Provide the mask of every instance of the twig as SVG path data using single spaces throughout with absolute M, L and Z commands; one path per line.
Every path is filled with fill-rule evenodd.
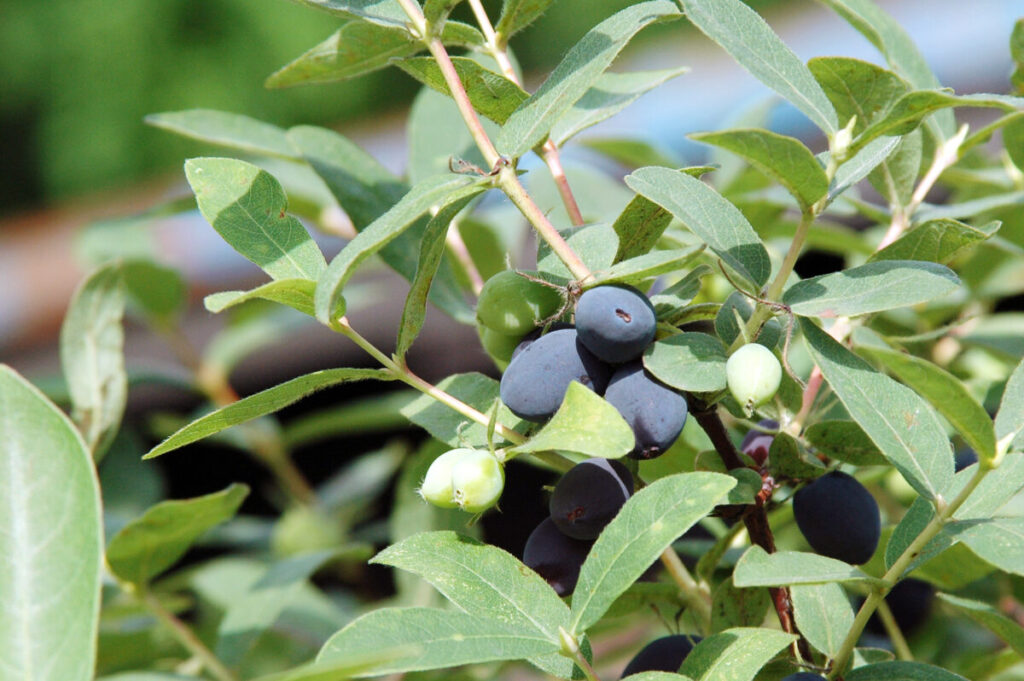
M 703 635 L 710 633 L 711 615 L 711 597 L 706 584 L 696 582 L 674 549 L 670 546 L 660 555 L 660 560 L 678 587 L 686 603 L 695 611 L 704 630 Z

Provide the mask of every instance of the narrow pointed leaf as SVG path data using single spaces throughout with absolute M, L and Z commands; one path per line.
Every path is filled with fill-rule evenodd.
M 687 248 L 654 251 L 621 261 L 594 276 L 594 285 L 617 284 L 625 284 L 638 285 L 662 274 L 678 271 L 697 258 L 704 250 L 704 244 Z
M 452 57 L 451 60 L 474 109 L 480 114 L 500 124 L 504 124 L 513 111 L 530 96 L 521 87 L 499 74 L 486 68 L 473 59 L 466 57 Z M 413 57 L 394 61 L 395 65 L 420 82 L 441 93 L 450 96 L 450 90 L 436 61 L 430 57 Z
M 897 100 L 911 89 L 907 82 L 894 73 L 870 62 L 844 57 L 815 57 L 808 62 L 808 67 L 835 108 L 840 122 L 844 127 L 855 115 L 856 121 L 853 130 L 854 135 L 858 134 L 882 116 Z
M 959 287 L 960 281 L 950 269 L 937 263 L 901 260 L 884 260 L 870 263 L 838 272 L 805 279 L 791 286 L 783 296 L 783 302 L 789 306 L 794 314 L 805 316 L 829 317 L 852 316 L 913 305 L 943 297 Z
M 661 478 L 633 495 L 597 539 L 581 569 L 579 579 L 573 594 L 571 632 L 582 633 L 598 621 L 612 604 L 658 557 L 671 543 L 711 510 L 737 482 L 731 477 L 715 473 L 696 472 L 676 474 Z
M 363 21 L 350 21 L 329 37 L 271 75 L 264 81 L 267 88 L 278 88 L 306 84 L 324 83 L 344 80 L 366 74 L 387 67 L 392 59 L 410 56 L 426 48 L 422 42 L 414 40 L 404 28 L 390 27 Z
M 687 67 L 680 68 L 624 73 L 607 72 L 600 76 L 591 88 L 567 111 L 559 119 L 552 128 L 550 136 L 557 146 L 561 146 L 581 131 L 613 116 L 637 100 L 641 95 L 670 80 L 689 71 Z
M 506 42 L 514 34 L 526 27 L 542 15 L 554 0 L 504 0 L 500 17 L 498 22 L 495 26 L 495 32 Z
M 948 218 L 932 220 L 919 224 L 895 241 L 871 256 L 868 261 L 893 260 L 920 260 L 946 264 L 965 249 L 972 245 L 990 238 L 998 229 L 1001 223 L 992 221 L 980 228 L 976 228 L 962 222 Z
M 917 662 L 901 661 L 892 661 L 865 665 L 844 674 L 845 681 L 968 681 L 964 677 L 939 667 Z
M 453 200 L 448 200 L 429 221 L 421 239 L 418 265 L 403 310 L 396 342 L 395 357 L 403 358 L 422 328 L 425 318 L 428 295 L 445 253 L 446 239 L 451 222 L 470 201 L 487 188 L 482 186 L 470 187 L 472 191 L 458 192 Z
M 256 299 L 267 300 L 283 304 L 311 316 L 314 316 L 313 301 L 313 295 L 316 283 L 307 279 L 293 279 L 276 280 L 247 291 L 227 291 L 210 294 L 204 298 L 204 305 L 210 312 L 218 313 L 242 303 Z
M 322 323 L 329 325 L 345 312 L 345 301 L 342 295 L 342 288 L 360 264 L 399 236 L 433 206 L 450 198 L 456 191 L 463 190 L 474 181 L 469 177 L 457 175 L 441 175 L 423 181 L 411 189 L 399 202 L 369 225 L 350 241 L 332 261 L 318 282 L 314 300 L 317 317 Z
M 5 678 L 38 681 L 88 681 L 93 678 L 99 618 L 103 542 L 99 486 L 94 465 L 84 441 L 69 419 L 35 388 L 8 366 L 0 364 L 0 471 L 0 527 L 5 528 L 0 534 L 0 664 Z
M 911 355 L 881 348 L 864 346 L 862 351 L 879 362 L 902 382 L 927 400 L 964 438 L 980 457 L 989 459 L 995 455 L 996 441 L 992 419 L 970 392 L 956 377 L 933 363 Z
M 287 200 L 281 186 L 273 176 L 254 165 L 239 160 L 223 158 L 198 158 L 186 161 L 185 172 L 202 214 L 224 239 L 239 253 L 262 268 L 274 279 L 295 278 L 317 279 L 326 268 L 324 257 L 301 223 L 287 213 Z
M 728 150 L 744 158 L 754 166 L 783 185 L 804 210 L 826 195 L 829 183 L 823 168 L 810 150 L 797 139 L 765 130 L 753 129 L 734 129 L 717 132 L 690 134 L 692 139 Z
M 1008 573 L 1024 577 L 1024 517 L 996 518 L 989 521 L 979 523 L 963 531 L 959 537 L 974 553 L 992 565 Z
M 277 126 L 241 114 L 205 109 L 193 109 L 181 111 L 152 114 L 144 118 L 147 124 L 190 138 L 247 152 L 291 159 L 297 158 L 297 154 L 287 139 L 285 131 Z
M 643 361 L 645 368 L 661 381 L 679 390 L 695 392 L 713 392 L 725 389 L 727 382 L 725 368 L 727 357 L 725 347 L 717 337 L 697 332 L 689 332 L 668 337 L 650 345 L 645 352 Z
M 234 484 L 221 491 L 192 499 L 164 501 L 148 509 L 144 515 L 125 526 L 111 539 L 107 549 L 107 561 L 113 573 L 122 580 L 141 585 L 145 584 L 178 561 L 201 535 L 215 526 L 232 518 L 249 492 L 247 485 Z
M 762 667 L 784 648 L 795 640 L 797 636 L 780 631 L 762 628 L 733 628 L 713 635 L 701 641 L 686 657 L 680 669 L 680 673 L 697 681 L 751 681 Z
M 896 467 L 911 486 L 928 499 L 945 492 L 953 479 L 953 456 L 948 439 L 932 408 L 914 392 L 875 370 L 808 320 L 801 320 L 801 327 L 813 358 L 821 369 L 825 378 L 853 418 L 863 429 L 887 459 Z
M 811 585 L 795 585 L 790 590 L 796 622 L 799 629 L 811 645 L 831 659 L 839 652 L 842 643 L 854 622 L 854 614 L 848 596 L 840 585 L 833 583 Z
M 518 629 L 493 619 L 463 612 L 425 608 L 381 608 L 360 617 L 330 638 L 317 656 L 318 663 L 343 660 L 360 653 L 385 647 L 414 647 L 417 652 L 379 663 L 362 675 L 380 675 L 451 667 L 493 661 L 521 659 L 558 651 L 558 645 L 549 641 L 543 634 L 533 629 Z
M 348 19 L 359 19 L 383 26 L 405 28 L 408 18 L 397 0 L 296 0 L 301 3 L 309 5 Z
M 548 423 L 526 443 L 513 449 L 513 453 L 523 453 L 558 450 L 576 453 L 589 457 L 619 458 L 630 452 L 636 446 L 632 429 L 614 407 L 588 388 L 573 380 L 569 385 L 562 403 L 558 410 Z
M 857 466 L 878 465 L 886 465 L 886 460 L 877 447 L 858 424 L 854 421 L 838 420 L 828 420 L 815 423 L 805 430 L 804 436 L 809 444 L 828 457 Z
M 124 364 L 124 334 L 122 323 L 125 301 L 120 263 L 114 262 L 93 272 L 78 288 L 72 298 L 61 329 L 60 340 L 61 363 L 71 399 L 73 410 L 72 415 L 95 458 L 100 458 L 118 431 L 127 400 L 127 377 Z
M 874 170 L 886 161 L 899 147 L 900 137 L 880 137 L 866 145 L 849 160 L 843 163 L 838 169 L 828 195 L 829 203 L 842 194 L 852 186 L 869 175 Z M 862 248 L 864 244 L 858 241 L 858 246 Z
M 534 629 L 556 645 L 559 641 L 559 628 L 568 625 L 569 609 L 542 578 L 506 551 L 454 532 L 441 531 L 417 534 L 387 548 L 369 562 L 387 565 L 417 574 L 434 586 L 452 603 L 466 612 L 484 616 L 507 624 L 516 629 Z
M 827 134 L 832 135 L 837 129 L 836 114 L 830 102 L 803 62 L 786 46 L 759 15 L 739 0 L 680 0 L 687 18 L 710 38 L 724 48 L 735 60 L 763 83 L 791 103 Z
M 706 243 L 731 267 L 758 289 L 767 282 L 771 272 L 771 264 L 766 251 L 757 234 L 737 208 L 705 183 L 685 173 L 659 167 L 645 167 L 637 170 L 625 178 L 626 184 L 632 189 L 670 212 Z
M 666 0 L 649 0 L 623 9 L 589 31 L 567 54 L 539 89 L 509 117 L 496 141 L 497 148 L 505 156 L 517 158 L 542 142 L 558 121 L 591 87 L 635 34 L 650 23 L 681 17 L 675 4 Z
M 870 582 L 874 579 L 858 568 L 832 558 L 809 553 L 790 551 L 782 551 L 769 554 L 757 545 L 750 547 L 737 562 L 733 578 L 735 584 L 739 587 L 781 586 L 805 584 Z
M 1006 385 L 994 423 L 996 439 L 1000 441 L 1011 436 L 1015 441 L 1024 429 L 1024 361 L 1017 364 Z
M 152 458 L 187 445 L 236 425 L 277 411 L 318 390 L 347 382 L 370 379 L 381 380 L 393 380 L 393 376 L 385 370 L 371 369 L 341 368 L 324 370 L 310 373 L 249 396 L 210 413 L 181 428 L 147 453 L 144 458 Z
M 763 588 L 740 589 L 734 586 L 731 578 L 725 580 L 715 588 L 712 597 L 711 631 L 717 633 L 733 627 L 758 626 L 763 623 L 771 605 L 771 598 L 767 589 Z M 742 471 L 756 474 L 751 469 L 736 469 Z
M 961 614 L 968 617 L 998 636 L 1020 655 L 1024 657 L 1024 628 L 1019 624 L 986 603 L 958 597 L 949 594 L 939 593 L 938 598 L 952 607 Z

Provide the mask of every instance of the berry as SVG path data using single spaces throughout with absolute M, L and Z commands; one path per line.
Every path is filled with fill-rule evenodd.
M 877 503 L 868 491 L 853 476 L 834 470 L 797 491 L 793 498 L 794 517 L 800 530 L 816 553 L 837 559 L 851 564 L 862 564 L 868 561 L 876 550 L 880 535 L 880 515 Z
M 575 329 L 564 329 L 550 332 L 540 337 L 513 358 L 502 377 L 500 384 L 500 396 L 504 404 L 519 417 L 531 421 L 542 421 L 553 415 L 560 407 L 569 383 L 575 380 L 601 395 L 607 386 L 611 369 L 579 343 Z
M 489 451 L 469 449 L 456 458 L 451 468 L 451 482 L 454 500 L 462 510 L 472 513 L 479 513 L 496 504 L 504 488 L 504 472 L 501 465 Z
M 503 370 L 507 365 L 521 341 L 521 337 L 503 334 L 482 325 L 478 325 L 477 330 L 482 346 L 498 367 Z
M 561 533 L 550 518 L 545 518 L 531 533 L 524 548 L 523 563 L 545 579 L 560 597 L 572 594 L 578 580 L 580 569 L 590 549 L 591 543 L 571 538 Z
M 760 431 L 752 428 L 746 435 L 743 440 L 740 447 L 740 451 L 749 456 L 760 466 L 764 464 L 767 459 L 771 444 L 774 440 L 774 435 Z M 779 422 L 769 419 L 763 419 L 757 425 L 766 430 L 778 430 L 779 426 Z
M 602 360 L 615 364 L 627 362 L 640 357 L 648 345 L 654 340 L 656 328 L 656 316 L 654 308 L 646 296 L 634 288 L 626 286 L 599 286 L 585 291 L 577 302 L 575 313 L 576 326 L 581 340 L 586 347 Z
M 458 506 L 455 500 L 451 473 L 455 462 L 463 455 L 474 450 L 463 448 L 458 448 L 447 451 L 436 458 L 431 464 L 418 491 L 423 499 L 436 506 L 443 508 L 454 508 Z
M 593 540 L 616 515 L 633 492 L 633 479 L 627 468 L 619 462 L 594 457 L 576 465 L 563 475 L 555 487 L 549 505 L 551 518 L 560 531 L 570 537 L 582 540 Z
M 927 582 L 912 578 L 905 578 L 894 586 L 885 599 L 892 613 L 898 627 L 903 633 L 910 633 L 925 623 L 930 614 L 935 592 L 934 587 Z M 868 621 L 867 630 L 880 634 L 885 634 L 885 628 L 875 615 Z
M 785 677 L 780 681 L 824 681 L 825 677 L 811 672 L 798 672 Z
M 544 329 L 538 328 L 525 335 L 511 354 L 511 358 L 514 358 L 532 344 L 532 343 L 543 335 Z M 558 330 L 569 329 L 574 329 L 574 325 L 563 322 L 554 322 L 547 327 L 547 333 Z
M 616 408 L 633 430 L 635 438 L 635 447 L 629 455 L 634 458 L 647 459 L 657 457 L 670 447 L 682 431 L 688 412 L 685 396 L 659 382 L 644 369 L 641 361 L 637 360 L 621 367 L 613 374 L 603 397 Z
M 958 472 L 978 462 L 978 456 L 975 450 L 969 447 L 968 447 L 956 453 L 955 458 L 955 471 Z
M 476 313 L 478 319 L 481 324 L 501 334 L 520 337 L 533 329 L 541 322 L 557 312 L 563 304 L 562 298 L 557 289 L 529 279 L 511 270 L 504 270 L 491 277 L 485 284 L 479 296 Z
M 627 665 L 622 674 L 622 678 L 635 674 L 647 671 L 661 671 L 674 673 L 678 671 L 685 659 L 692 650 L 695 644 L 700 642 L 700 637 L 677 634 L 659 638 L 645 646 Z
M 729 390 L 747 413 L 751 412 L 753 408 L 766 402 L 774 396 L 781 382 L 782 371 L 781 366 L 771 350 L 757 343 L 750 343 L 740 348 L 730 356 L 726 364 L 726 374 Z

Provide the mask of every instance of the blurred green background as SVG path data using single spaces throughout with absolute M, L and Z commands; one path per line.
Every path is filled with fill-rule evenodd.
M 343 83 L 283 90 L 265 90 L 262 83 L 268 75 L 332 33 L 341 22 L 337 17 L 285 0 L 4 0 L 0 5 L 0 129 L 3 133 L 4 163 L 0 165 L 0 216 L 69 197 L 138 181 L 156 173 L 173 172 L 187 155 L 194 155 L 196 144 L 144 125 L 143 118 L 149 113 L 202 107 L 237 112 L 284 126 L 300 123 L 335 124 L 405 105 L 419 86 L 395 68 Z M 526 71 L 552 65 L 591 26 L 635 0 L 566 0 L 555 3 L 544 17 L 515 40 L 513 47 L 528 45 L 531 51 L 516 54 Z M 500 9 L 500 0 L 485 3 L 494 19 Z M 462 5 L 454 16 L 469 21 L 468 7 Z M 647 41 L 659 35 L 657 28 L 641 36 Z M 751 2 L 757 8 L 779 2 Z

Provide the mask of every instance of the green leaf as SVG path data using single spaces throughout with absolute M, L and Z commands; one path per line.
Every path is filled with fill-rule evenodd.
M 277 88 L 306 84 L 325 83 L 349 79 L 388 67 L 392 59 L 410 56 L 426 48 L 422 42 L 414 40 L 404 28 L 390 27 L 363 21 L 350 21 L 325 40 L 304 53 L 268 77 L 264 87 Z
M 1019 169 L 1024 169 L 1024 117 L 1020 117 L 1008 122 L 1003 128 L 1003 142 L 1006 152 L 1015 166 Z
M 192 109 L 182 111 L 151 114 L 144 119 L 147 124 L 190 138 L 251 153 L 294 159 L 297 155 L 282 128 L 240 114 L 204 109 Z
M 996 413 L 994 425 L 996 438 L 1000 442 L 1007 438 L 1015 440 L 1024 429 L 1024 361 L 1021 361 L 1016 367 L 1010 376 L 1002 395 L 998 412 Z
M 509 117 L 496 141 L 496 147 L 505 156 L 517 158 L 542 142 L 561 117 L 588 91 L 618 54 L 638 31 L 654 22 L 677 18 L 681 16 L 675 4 L 666 0 L 649 0 L 623 9 L 590 30 L 578 43 L 574 45 L 540 88 Z
M 204 299 L 204 305 L 209 312 L 217 313 L 245 302 L 258 299 L 271 301 L 283 304 L 311 316 L 314 316 L 313 303 L 313 295 L 316 284 L 312 280 L 301 278 L 275 280 L 251 290 L 245 291 L 224 291 L 208 295 Z
M 870 0 L 821 0 L 849 23 L 876 47 L 893 69 L 913 86 L 919 88 L 939 87 L 940 83 L 910 37 L 896 20 Z M 936 122 L 935 131 L 940 138 L 951 137 L 955 130 L 955 121 L 949 112 L 940 112 L 935 118 Z
M 174 500 L 162 502 L 148 509 L 145 514 L 124 527 L 111 539 L 107 548 L 107 562 L 115 575 L 122 580 L 142 586 L 178 561 L 196 540 L 209 529 L 232 518 L 249 492 L 248 486 L 234 483 L 222 491 L 186 500 Z
M 960 533 L 959 537 L 971 550 L 981 558 L 999 569 L 1014 575 L 1024 576 L 1024 516 L 1013 518 L 995 518 L 969 527 Z
M 960 281 L 950 269 L 940 264 L 908 260 L 883 260 L 803 280 L 792 285 L 783 295 L 783 301 L 796 315 L 827 317 L 851 316 L 908 306 L 942 297 L 959 287 Z
M 512 453 L 527 453 L 559 450 L 577 453 L 590 457 L 619 458 L 630 452 L 636 446 L 632 429 L 614 407 L 588 388 L 573 380 L 568 386 L 562 404 L 548 423 L 525 443 L 514 448 Z
M 881 348 L 866 346 L 858 349 L 880 363 L 899 380 L 923 397 L 959 432 L 980 457 L 990 459 L 995 456 L 996 440 L 992 419 L 967 388 L 955 376 L 929 361 L 907 354 Z
M 367 379 L 384 380 L 393 380 L 393 376 L 386 370 L 374 369 L 340 368 L 317 371 L 290 380 L 244 398 L 210 413 L 181 428 L 147 453 L 143 458 L 149 459 L 179 448 L 234 426 L 279 410 L 319 390 L 342 383 Z
M 881 116 L 854 139 L 850 146 L 851 153 L 854 153 L 872 140 L 883 135 L 904 135 L 915 129 L 927 115 L 941 109 L 953 107 L 974 107 L 997 108 L 1010 113 L 1024 106 L 1024 99 L 1002 95 L 977 94 L 973 95 L 956 95 L 945 89 L 933 89 L 931 90 L 916 90 L 903 95 Z
M 342 661 L 351 656 L 384 647 L 415 647 L 416 651 L 375 665 L 363 675 L 380 675 L 434 669 L 501 660 L 521 659 L 557 652 L 558 645 L 549 641 L 542 633 L 531 628 L 516 628 L 493 619 L 457 611 L 426 608 L 380 608 L 358 618 L 329 639 L 316 658 L 318 662 Z
M 719 339 L 711 335 L 695 332 L 687 332 L 665 338 L 652 344 L 645 350 L 643 359 L 645 368 L 661 381 L 679 390 L 694 392 L 715 392 L 726 388 L 725 366 L 727 359 L 726 349 Z
M 771 598 L 768 591 L 763 588 L 740 589 L 734 586 L 731 578 L 723 581 L 714 591 L 712 601 L 711 632 L 720 632 L 732 627 L 749 626 L 757 626 L 764 622 L 765 616 L 771 607 Z
M 425 319 L 427 299 L 433 282 L 442 263 L 446 245 L 446 239 L 451 222 L 468 204 L 471 200 L 484 191 L 487 187 L 475 185 L 468 190 L 456 193 L 451 200 L 447 200 L 428 223 L 421 240 L 418 266 L 404 305 L 396 342 L 395 358 L 403 358 L 420 332 Z
M 580 571 L 580 576 L 572 597 L 572 633 L 582 633 L 598 621 L 619 595 L 625 591 L 657 558 L 668 546 L 714 507 L 736 483 L 733 478 L 721 474 L 699 472 L 676 474 L 661 478 L 634 494 L 598 537 Z
M 883 454 L 900 472 L 913 488 L 928 499 L 934 499 L 937 494 L 944 493 L 953 479 L 953 455 L 944 430 L 930 406 L 910 389 L 879 373 L 808 320 L 801 320 L 801 327 L 813 358 L 821 369 L 825 378 L 853 418 L 863 429 Z
M 740 587 L 779 586 L 828 583 L 834 582 L 843 583 L 870 582 L 874 579 L 858 568 L 832 558 L 804 552 L 782 551 L 769 554 L 759 546 L 753 545 L 740 558 L 736 565 L 733 577 L 734 583 Z
M 812 585 L 794 585 L 790 590 L 794 613 L 797 625 L 810 644 L 829 658 L 834 658 L 839 651 L 842 643 L 854 623 L 854 615 L 849 599 L 841 586 L 834 583 Z
M 613 116 L 637 100 L 641 95 L 670 80 L 689 71 L 687 67 L 680 68 L 624 73 L 607 72 L 600 76 L 592 87 L 567 111 L 558 120 L 551 129 L 550 137 L 559 148 L 581 131 Z
M 294 217 L 287 215 L 287 200 L 281 186 L 273 176 L 254 165 L 239 160 L 223 158 L 198 158 L 186 161 L 185 172 L 202 214 L 220 235 L 239 253 L 262 268 L 274 279 L 295 278 L 317 279 L 325 269 L 326 265 L 323 255 L 302 224 Z
M 776 478 L 811 479 L 819 476 L 826 472 L 825 466 L 815 457 L 810 455 L 802 449 L 794 437 L 784 432 L 776 435 L 773 439 L 769 448 L 768 461 L 769 470 Z
M 529 98 L 529 94 L 518 85 L 499 74 L 486 68 L 476 61 L 467 57 L 452 57 L 451 60 L 474 109 L 480 114 L 500 124 L 504 124 L 514 110 Z M 450 90 L 436 61 L 431 57 L 414 57 L 395 61 L 395 65 L 420 82 L 442 94 L 450 96 Z
M 384 26 L 404 28 L 408 22 L 408 18 L 397 0 L 297 0 L 300 2 L 323 10 L 346 19 L 360 19 Z
M 725 263 L 758 289 L 766 283 L 771 273 L 771 265 L 768 255 L 757 234 L 737 208 L 705 183 L 685 173 L 659 167 L 645 167 L 637 170 L 625 178 L 626 184 L 632 189 L 670 212 L 717 253 Z
M 847 681 L 968 681 L 964 677 L 935 666 L 916 662 L 902 661 L 890 661 L 863 666 L 846 673 L 843 678 Z
M 618 245 L 617 236 L 611 226 L 606 223 L 592 223 L 577 228 L 567 229 L 560 232 L 568 244 L 579 256 L 592 272 L 604 271 L 612 266 Z M 574 277 L 546 242 L 540 242 L 537 249 L 537 270 L 550 276 L 548 281 L 559 281 L 551 277 L 559 278 L 566 283 Z
M 1023 627 L 988 604 L 947 594 L 939 593 L 938 598 L 958 611 L 994 633 L 1020 655 L 1024 656 L 1024 627 Z
M 887 460 L 856 421 L 830 420 L 813 424 L 805 431 L 804 436 L 810 445 L 830 458 L 845 462 L 856 466 L 885 465 Z
M 895 241 L 871 256 L 868 261 L 897 260 L 915 260 L 928 261 L 945 264 L 952 260 L 966 248 L 991 237 L 998 229 L 1001 223 L 992 221 L 979 229 L 953 219 L 937 219 L 928 221 L 916 226 Z
M 494 31 L 500 36 L 500 41 L 506 43 L 511 36 L 526 27 L 542 15 L 554 0 L 504 0 L 500 17 Z
M 733 628 L 711 636 L 701 641 L 686 657 L 679 672 L 697 681 L 751 681 L 760 669 L 785 647 L 797 639 L 795 635 L 764 628 Z
M 121 271 L 124 288 L 129 300 L 151 323 L 158 327 L 166 327 L 174 323 L 186 306 L 188 293 L 187 286 L 181 274 L 176 270 L 146 259 L 136 258 L 121 261 Z
M 811 151 L 797 139 L 761 129 L 734 129 L 725 131 L 690 134 L 689 138 L 728 150 L 744 158 L 754 166 L 783 185 L 797 201 L 803 210 L 807 210 L 827 193 L 829 182 L 822 167 Z
M 593 281 L 595 286 L 614 283 L 622 283 L 634 285 L 638 285 L 660 275 L 680 270 L 703 253 L 705 245 L 698 245 L 687 248 L 654 251 L 618 262 L 611 267 L 595 274 Z
M 754 306 L 748 297 L 738 291 L 733 291 L 721 305 L 714 319 L 716 333 L 724 344 L 733 344 L 743 331 L 742 327 L 754 313 Z M 754 341 L 771 349 L 776 347 L 782 335 L 782 327 L 777 319 L 769 319 L 761 328 Z M 737 319 L 743 319 L 742 325 Z
M 0 466 L 5 473 L 0 479 L 0 527 L 0 594 L 0 660 L 6 678 L 39 681 L 88 681 L 93 678 L 99 620 L 103 540 L 99 486 L 89 450 L 72 422 L 39 391 L 8 366 L 0 364 Z
M 395 648 L 375 649 L 356 653 L 341 660 L 323 663 L 307 663 L 282 672 L 257 677 L 252 681 L 339 681 L 358 676 L 388 661 L 407 655 L 416 653 L 417 648 L 408 646 Z M 195 677 L 187 677 L 187 681 L 193 681 Z M 109 681 L 122 681 L 112 677 Z M 137 681 L 149 681 L 144 678 Z M 134 681 L 128 678 L 123 681 Z M 159 678 L 151 681 L 161 681 Z
M 388 547 L 369 562 L 388 565 L 419 575 L 443 594 L 446 599 L 464 611 L 502 622 L 518 631 L 532 629 L 544 636 L 555 645 L 559 644 L 559 628 L 568 625 L 569 610 L 546 582 L 512 555 L 498 548 L 454 532 L 424 532 Z M 558 656 L 543 656 L 530 660 L 549 673 L 572 675 L 572 662 Z
M 100 459 L 119 429 L 126 403 L 128 387 L 124 361 L 124 334 L 122 323 L 125 301 L 120 263 L 114 261 L 91 273 L 77 288 L 70 302 L 60 333 L 60 358 L 73 409 L 72 416 L 94 457 Z
M 334 551 L 319 551 L 303 554 L 279 561 L 269 566 L 261 578 L 251 585 L 241 597 L 232 600 L 219 624 L 215 654 L 228 666 L 237 666 L 252 648 L 259 636 L 272 626 L 287 606 L 292 603 L 309 578 L 322 564 L 334 555 Z
M 805 65 L 779 38 L 759 15 L 739 0 L 680 0 L 687 18 L 710 38 L 721 46 L 742 66 L 763 83 L 791 103 L 829 136 L 837 130 L 836 114 L 828 99 Z
M 428 431 L 431 435 L 453 447 L 466 447 L 485 448 L 487 444 L 486 428 L 427 395 L 422 395 L 401 410 L 401 413 L 412 422 Z M 485 414 L 499 398 L 499 384 L 494 379 L 474 372 L 449 376 L 437 384 L 438 388 Z M 519 431 L 525 423 L 512 414 L 504 405 L 499 403 L 497 422 Z M 502 440 L 496 431 L 495 438 L 496 445 Z
M 868 175 L 891 156 L 900 145 L 900 138 L 894 137 L 880 137 L 866 145 L 849 160 L 842 164 L 838 169 L 828 195 L 828 201 L 830 202 Z M 858 242 L 859 247 L 863 247 L 863 242 Z
M 647 671 L 636 673 L 622 679 L 632 681 L 694 681 L 689 677 L 676 673 L 658 671 Z
M 835 108 L 839 120 L 844 127 L 855 115 L 857 119 L 853 129 L 854 136 L 859 134 L 888 110 L 899 98 L 910 90 L 910 86 L 901 78 L 890 71 L 869 62 L 845 57 L 816 57 L 808 61 L 809 69 Z
M 587 136 L 579 141 L 579 143 L 629 168 L 637 168 L 650 165 L 677 168 L 681 165 L 674 156 L 653 142 L 627 137 L 601 137 Z M 716 168 L 710 166 L 704 166 L 703 172 L 708 172 Z
M 323 324 L 332 325 L 345 311 L 345 301 L 342 295 L 342 289 L 359 264 L 379 251 L 400 235 L 435 204 L 455 201 L 459 198 L 479 193 L 480 186 L 467 186 L 475 181 L 467 176 L 453 175 L 441 175 L 422 181 L 410 190 L 399 202 L 369 225 L 350 241 L 332 261 L 318 282 L 314 299 L 317 317 Z M 478 179 L 476 185 L 483 185 Z

